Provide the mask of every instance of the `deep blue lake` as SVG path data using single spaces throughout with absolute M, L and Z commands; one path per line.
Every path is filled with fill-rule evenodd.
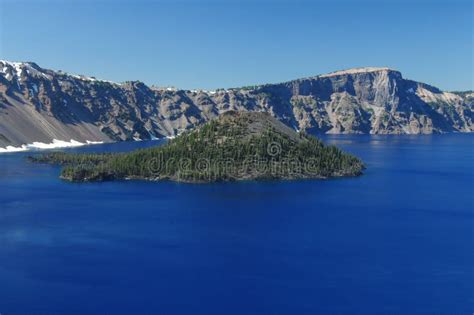
M 59 167 L 28 164 L 25 153 L 0 155 L 0 309 L 1 315 L 36 314 L 292 314 L 471 314 L 474 310 L 474 135 L 457 134 L 425 136 L 325 136 L 325 140 L 361 157 L 368 166 L 364 176 L 347 179 L 287 182 L 260 182 L 209 184 L 186 184 L 134 181 L 80 184 L 67 183 L 58 179 Z M 73 151 L 123 151 L 156 144 L 156 142 L 110 144 L 86 147 Z

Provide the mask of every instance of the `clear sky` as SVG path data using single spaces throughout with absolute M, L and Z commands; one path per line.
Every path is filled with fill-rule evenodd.
M 117 81 L 140 80 L 148 84 L 186 88 L 224 88 L 263 83 L 279 82 L 353 67 L 368 66 L 387 66 L 401 71 L 404 77 L 432 84 L 444 90 L 462 90 L 473 89 L 473 8 L 471 0 L 353 1 L 346 0 L 320 1 L 263 0 L 225 1 L 193 0 L 175 1 L 48 0 L 0 0 L 0 59 L 15 61 L 34 61 L 43 67 Z

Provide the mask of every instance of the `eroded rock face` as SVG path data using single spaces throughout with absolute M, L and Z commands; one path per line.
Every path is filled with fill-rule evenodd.
M 216 91 L 194 91 L 149 87 L 138 81 L 119 84 L 111 82 L 44 69 L 33 63 L 14 63 L 0 60 L 0 146 L 21 144 L 36 141 L 49 142 L 53 139 L 87 141 L 112 141 L 148 139 L 172 136 L 201 124 L 225 111 L 261 111 L 268 112 L 292 128 L 313 133 L 352 133 L 393 134 L 458 132 L 470 132 L 474 130 L 473 117 L 473 92 L 447 93 L 425 84 L 403 79 L 401 73 L 387 68 L 368 68 L 352 69 L 283 83 Z

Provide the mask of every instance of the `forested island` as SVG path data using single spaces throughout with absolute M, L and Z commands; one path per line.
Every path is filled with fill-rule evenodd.
M 230 111 L 191 131 L 188 131 L 169 141 L 166 145 L 137 150 L 129 153 L 84 154 L 58 152 L 28 157 L 32 162 L 57 164 L 62 165 L 61 178 L 73 182 L 118 180 L 125 179 L 170 180 L 184 182 L 203 182 L 270 179 L 296 179 L 325 178 L 361 175 L 364 168 L 363 162 L 355 156 L 345 153 L 334 146 L 328 146 L 316 138 L 303 133 L 298 133 L 267 113 L 257 112 L 240 112 Z

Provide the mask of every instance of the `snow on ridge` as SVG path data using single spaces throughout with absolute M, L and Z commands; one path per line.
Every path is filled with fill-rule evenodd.
M 102 82 L 109 83 L 115 85 L 121 85 L 121 83 L 118 83 L 113 81 L 101 79 L 98 79 L 94 77 L 89 77 L 84 75 L 80 75 L 72 74 L 65 72 L 63 72 L 64 75 L 72 77 L 83 81 L 96 82 Z
M 218 89 L 214 90 L 198 89 L 194 89 L 190 90 L 185 90 L 185 91 L 193 93 L 202 93 L 210 95 L 220 94 L 224 93 L 228 93 L 232 90 L 230 89 Z
M 0 60 L 0 63 L 4 63 L 3 64 L 5 68 L 6 66 L 7 65 L 14 68 L 18 67 L 24 64 L 23 62 L 13 62 L 5 60 Z
M 68 76 L 70 76 L 76 79 L 87 81 L 93 81 L 91 82 L 97 81 L 97 79 L 92 77 L 88 77 L 83 75 L 78 75 L 74 74 L 64 73 Z
M 86 145 L 101 144 L 104 142 L 100 141 L 90 141 L 88 140 L 84 143 L 71 139 L 69 142 L 61 140 L 53 139 L 52 143 L 33 142 L 32 144 L 25 144 L 21 146 L 17 147 L 12 146 L 8 146 L 4 148 L 0 148 L 0 153 L 7 153 L 20 152 L 36 150 L 44 150 L 51 149 L 66 148 L 77 147 Z
M 8 69 L 10 67 L 14 69 L 13 76 L 17 77 L 19 81 L 21 81 L 21 77 L 23 70 L 30 74 L 40 75 L 48 79 L 52 79 L 50 75 L 36 69 L 28 62 L 13 62 L 5 60 L 0 60 L 0 73 L 4 74 L 9 77 Z M 112 81 L 99 79 L 82 75 L 78 75 L 72 74 L 65 72 L 59 70 L 59 71 L 52 70 L 53 72 L 75 78 L 83 81 L 100 82 L 104 82 L 117 85 L 122 85 Z
M 8 66 L 14 69 L 14 75 L 15 75 L 20 79 L 21 79 L 21 75 L 23 70 L 22 65 L 23 67 L 24 63 L 18 62 L 12 62 L 4 60 L 0 60 L 0 64 L 1 62 L 3 65 L 2 69 L 2 73 L 6 74 L 8 70 Z
M 355 68 L 327 73 L 328 74 L 319 75 L 319 77 L 329 77 L 341 75 L 354 74 L 383 71 L 392 71 L 393 69 L 386 67 L 361 67 L 359 68 Z
M 2 68 L 1 73 L 5 74 L 9 77 L 10 73 L 7 73 L 8 69 L 8 66 L 14 69 L 14 74 L 12 75 L 17 77 L 20 82 L 23 71 L 25 71 L 29 74 L 41 75 L 42 76 L 48 79 L 52 79 L 47 74 L 34 68 L 29 62 L 12 62 L 4 60 L 0 60 L 0 64 L 3 64 Z M 6 78 L 9 79 L 11 78 Z

